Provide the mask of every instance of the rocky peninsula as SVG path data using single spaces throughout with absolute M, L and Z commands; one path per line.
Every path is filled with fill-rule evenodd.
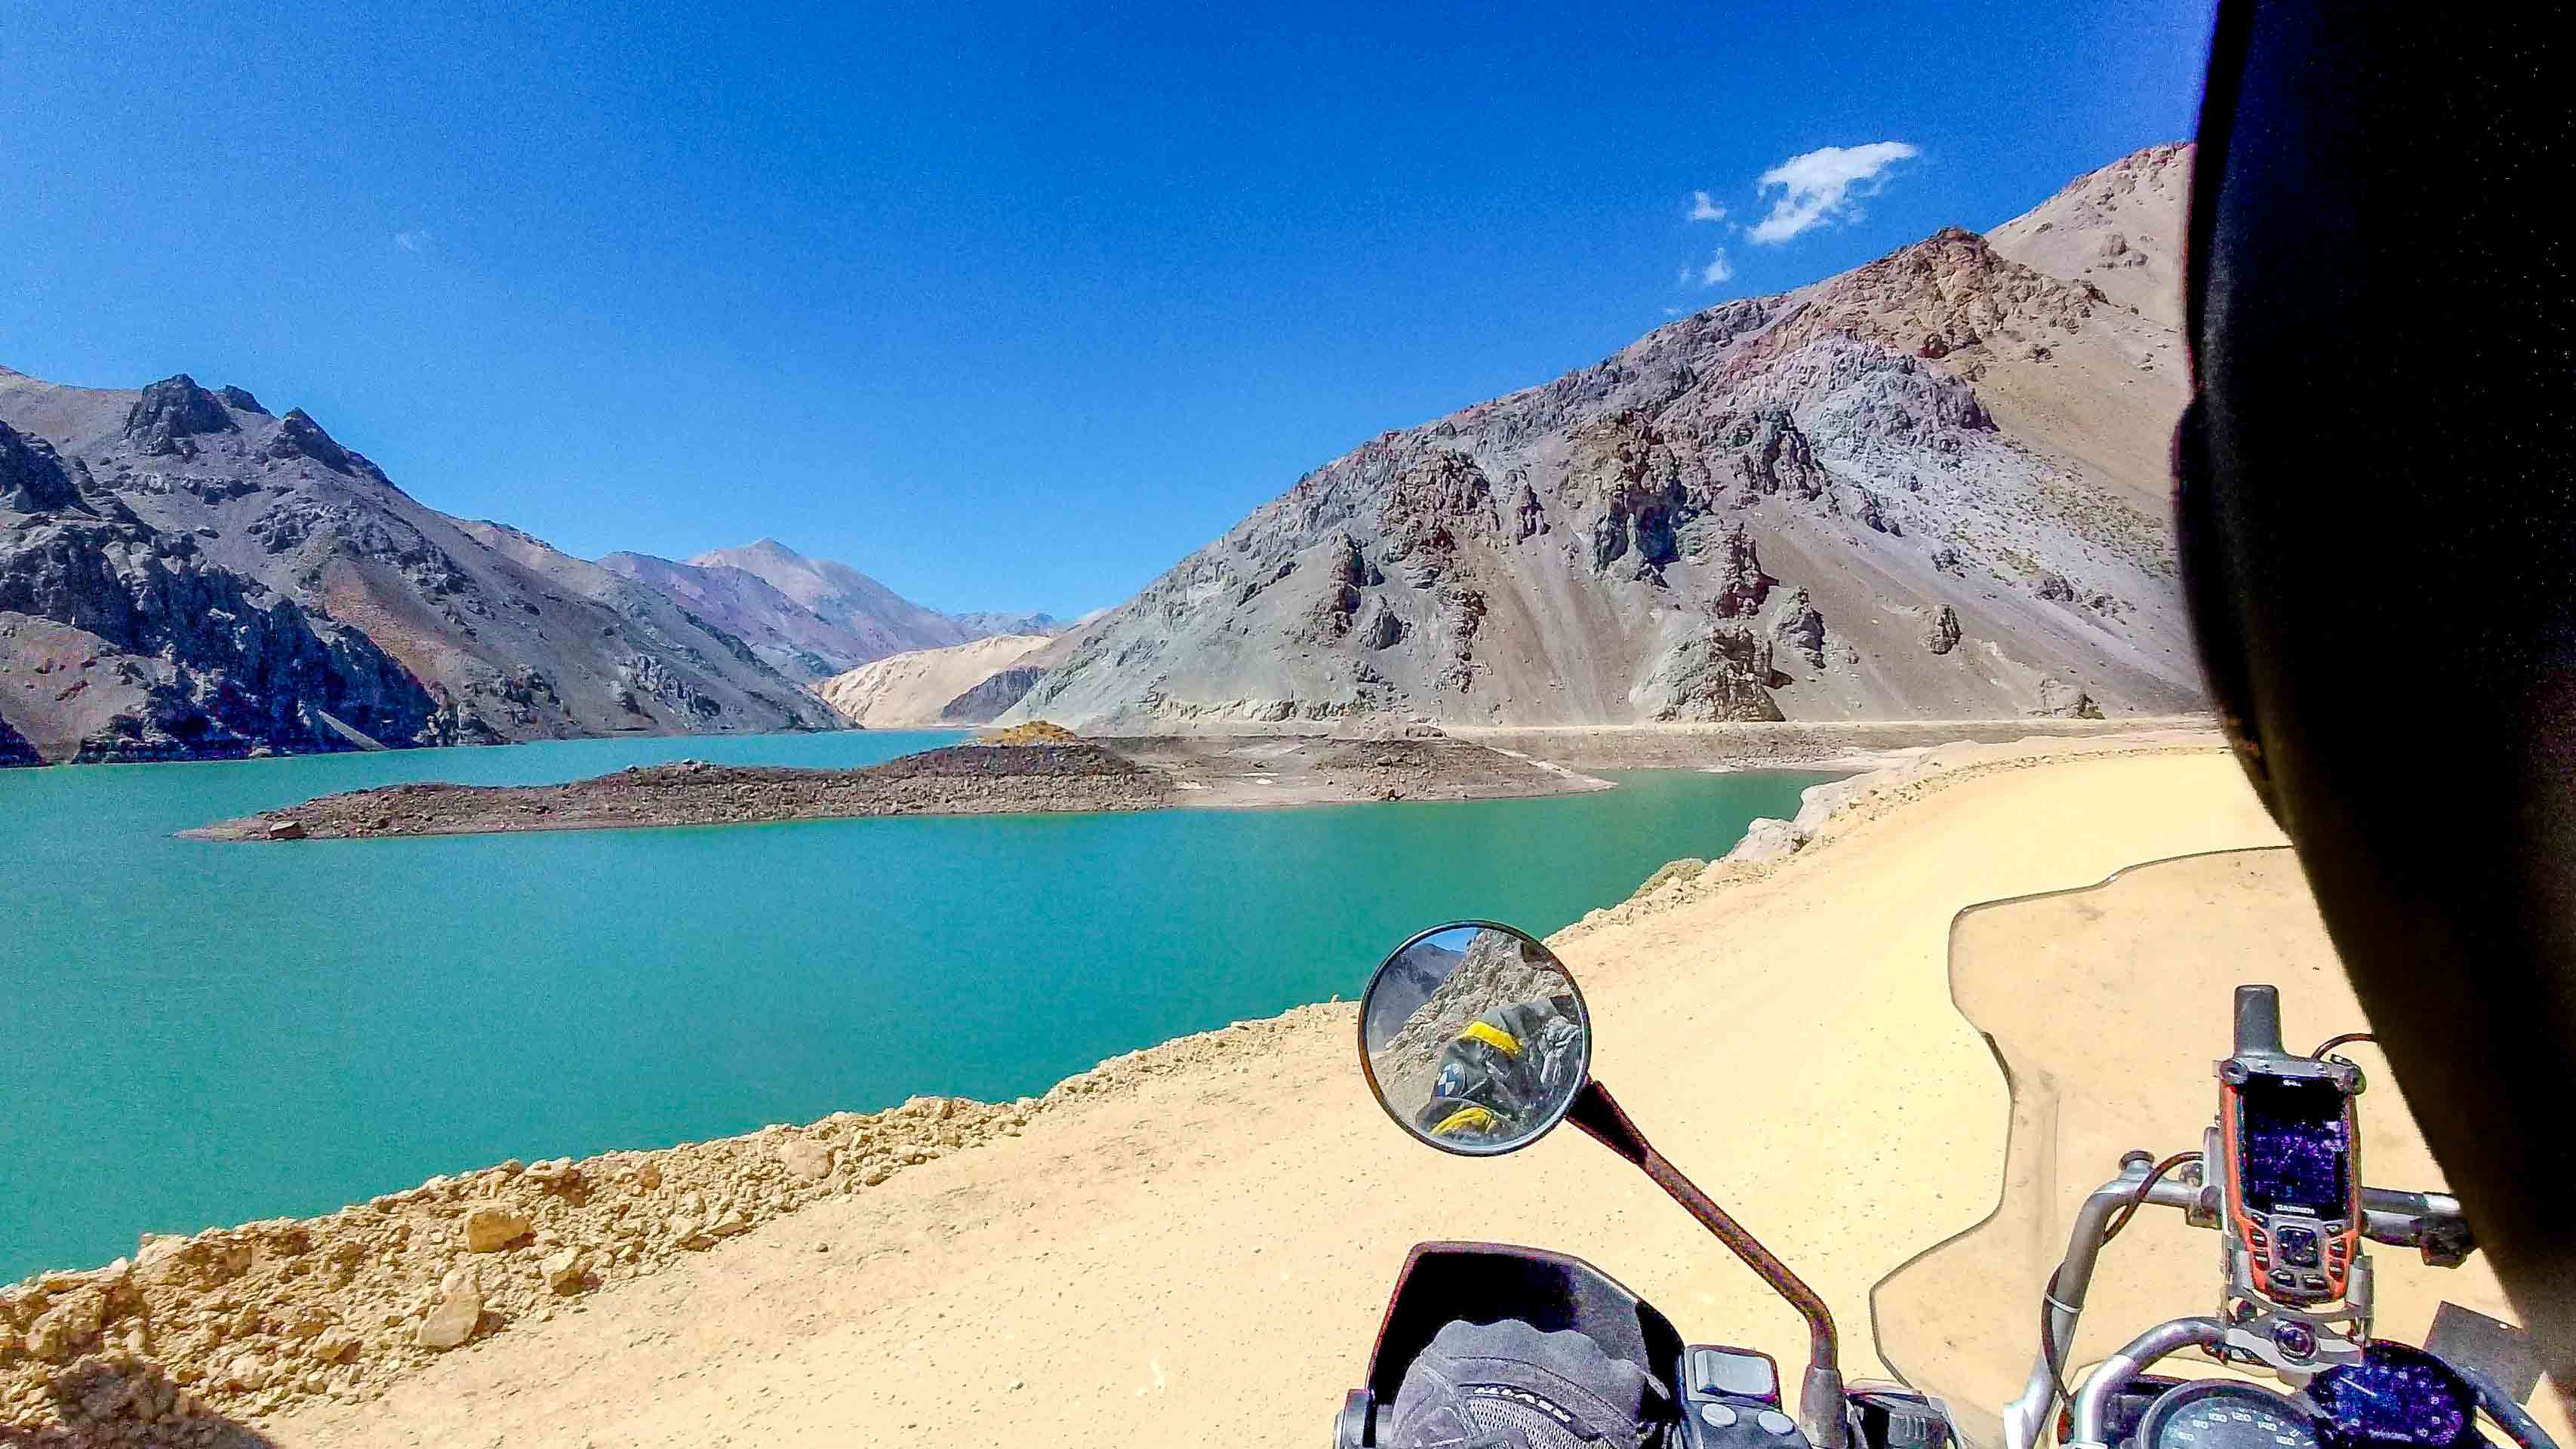
M 570 783 L 511 787 L 414 782 L 336 794 L 183 832 L 191 837 L 221 841 L 270 841 L 736 824 L 899 815 L 957 815 L 1129 811 L 1180 805 L 1227 807 L 1415 799 L 1503 798 L 1605 788 L 1607 782 L 1443 735 L 1381 739 L 1267 737 L 1209 740 L 1171 738 L 1094 741 L 1043 724 L 1020 726 L 977 743 L 938 748 L 857 770 L 722 765 L 696 760 L 630 768 Z

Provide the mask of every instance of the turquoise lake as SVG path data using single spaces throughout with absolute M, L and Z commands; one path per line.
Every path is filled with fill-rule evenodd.
M 1069 816 L 923 818 L 270 845 L 179 841 L 172 831 L 325 793 L 405 780 L 540 784 L 678 757 L 815 766 L 871 764 L 954 735 L 858 734 L 594 741 L 202 764 L 0 770 L 0 856 L 10 880 L 0 911 L 0 1281 L 131 1253 L 138 1234 L 325 1211 L 447 1171 L 718 1136 L 936 1093 L 1002 1099 L 1036 1093 L 1111 1054 L 1359 989 L 1381 953 L 1440 918 L 1493 917 L 1546 933 L 1623 896 L 1668 859 L 1723 854 L 1753 817 L 1791 815 L 1814 773 L 1632 772 L 1617 791 L 1536 800 Z

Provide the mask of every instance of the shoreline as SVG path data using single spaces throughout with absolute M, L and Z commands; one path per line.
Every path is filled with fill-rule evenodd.
M 2148 739 L 2208 730 L 2204 715 L 2099 720 L 1846 721 L 1644 725 L 1415 727 L 1397 735 L 1339 735 L 1284 731 L 1081 738 L 1059 730 L 1041 739 L 976 741 L 938 746 L 867 767 L 848 769 L 680 762 L 636 767 L 555 785 L 479 786 L 416 782 L 322 796 L 176 832 L 181 838 L 229 843 L 708 826 L 883 817 L 1097 813 L 1165 809 L 1265 809 L 1353 803 L 1520 799 L 1616 788 L 1593 771 L 1685 769 L 1714 773 L 1804 769 L 1858 774 L 1898 766 L 1944 744 Z
M 1177 808 L 1244 809 L 1377 802 L 1532 798 L 1613 788 L 1608 781 L 1443 735 L 1377 739 L 1078 738 L 1067 734 L 1041 741 L 991 740 L 937 747 L 869 766 L 849 769 L 716 764 L 698 760 L 635 767 L 559 784 L 474 786 L 419 781 L 338 793 L 176 832 L 181 838 L 231 843 L 765 824 L 878 817 L 1110 813 Z
M 619 1285 L 664 1271 L 762 1224 L 823 1201 L 862 1195 L 930 1161 L 1017 1137 L 1054 1110 L 1218 1061 L 1224 1053 L 1345 1018 L 1352 1005 L 1332 1001 L 1181 1037 L 1112 1058 L 1033 1097 L 1000 1104 L 918 1096 L 899 1107 L 686 1144 L 452 1174 L 311 1219 L 266 1219 L 181 1237 L 146 1235 L 134 1256 L 88 1272 L 40 1272 L 0 1292 L 0 1424 L 65 1435 L 128 1418 L 154 1442 L 199 1443 L 235 1424 L 307 1403 L 369 1401 L 458 1346 L 544 1323 Z M 1691 901 L 1726 883 L 1762 877 L 1810 843 L 1934 791 L 1990 772 L 2079 758 L 2220 751 L 2214 735 L 2196 735 L 1923 750 L 1894 768 L 1811 787 L 1796 821 L 1759 821 L 1726 858 L 1694 870 L 1666 866 L 1624 900 L 1601 906 L 1551 938 L 1565 942 Z

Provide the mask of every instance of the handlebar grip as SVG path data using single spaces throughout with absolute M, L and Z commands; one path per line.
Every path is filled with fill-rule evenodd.
M 2456 1266 L 2476 1250 L 2475 1238 L 2457 1199 L 2447 1194 L 2395 1190 L 2364 1187 L 2361 1194 L 2365 1220 L 2364 1235 L 2372 1241 L 2388 1245 L 2418 1248 L 2426 1262 L 2434 1266 Z

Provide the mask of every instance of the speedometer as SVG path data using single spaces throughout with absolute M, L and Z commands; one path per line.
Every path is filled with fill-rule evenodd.
M 2157 1399 L 2140 1422 L 2136 1442 L 2140 1449 L 2321 1449 L 2307 1413 L 2291 1401 L 2258 1386 L 2234 1380 L 2204 1380 L 2178 1386 Z

